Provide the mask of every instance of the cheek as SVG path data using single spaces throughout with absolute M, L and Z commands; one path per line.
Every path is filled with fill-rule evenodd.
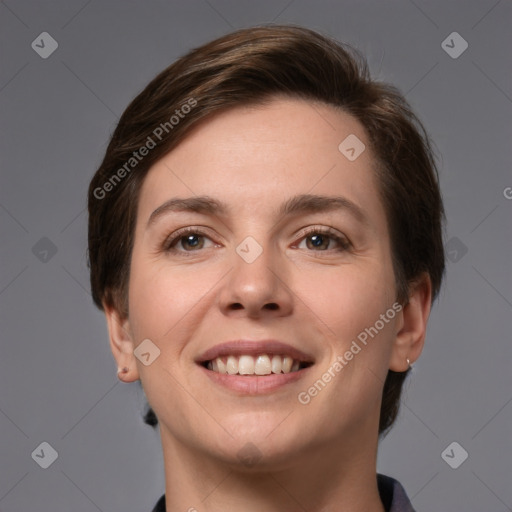
M 181 303 L 176 299 L 177 294 L 169 293 L 173 288 L 168 278 L 159 270 L 158 266 L 144 258 L 141 254 L 134 250 L 130 270 L 129 293 L 129 307 L 130 323 L 133 331 L 137 338 L 143 338 L 158 339 L 165 330 L 165 325 L 172 326 L 172 316 L 178 313 L 177 309 Z
M 336 269 L 330 267 L 321 271 L 302 272 L 297 275 L 297 281 L 300 294 L 304 301 L 325 324 L 333 330 L 341 334 L 353 333 L 371 325 L 391 306 L 393 299 L 393 277 L 383 264 L 368 260 L 363 264 L 343 265 Z
M 163 341 L 167 333 L 187 323 L 187 318 L 201 308 L 201 302 L 219 279 L 220 274 L 207 271 L 193 270 L 192 266 L 175 267 L 171 266 L 164 260 L 152 260 L 134 251 L 130 273 L 129 297 L 130 321 L 133 332 L 140 339 L 145 337 Z

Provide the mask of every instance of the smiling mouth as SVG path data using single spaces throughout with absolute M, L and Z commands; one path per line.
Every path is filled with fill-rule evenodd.
M 232 355 L 220 357 L 199 363 L 205 368 L 216 373 L 228 375 L 245 376 L 260 376 L 282 374 L 294 373 L 309 367 L 314 363 L 310 362 L 296 360 L 289 356 L 277 354 L 260 354 L 256 356 L 248 355 Z

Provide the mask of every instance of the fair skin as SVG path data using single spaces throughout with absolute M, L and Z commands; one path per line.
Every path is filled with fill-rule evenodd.
M 374 324 L 397 300 L 388 226 L 372 168 L 375 162 L 365 131 L 355 118 L 325 105 L 294 99 L 275 98 L 270 104 L 251 108 L 239 107 L 210 117 L 150 169 L 140 193 L 128 291 L 129 315 L 124 319 L 112 307 L 106 310 L 112 351 L 119 368 L 130 368 L 122 378 L 128 383 L 140 379 L 159 421 L 166 476 L 166 506 L 168 511 L 219 511 L 270 512 L 285 511 L 336 512 L 384 511 L 376 485 L 376 461 L 381 393 L 388 370 L 406 371 L 408 359 L 416 361 L 422 350 L 431 301 L 431 283 L 425 276 L 411 289 L 409 302 L 338 372 L 332 373 L 332 363 L 346 352 L 360 333 Z M 312 356 L 314 363 L 296 380 L 271 391 L 250 394 L 228 388 L 213 381 L 196 361 L 199 355 L 218 343 L 241 338 L 249 340 L 278 339 Z M 347 208 L 277 216 L 283 202 L 302 194 L 343 197 L 361 210 L 364 221 Z M 170 199 L 207 196 L 226 204 L 225 213 L 161 211 L 148 223 L 153 212 Z M 366 149 L 355 161 L 349 161 L 337 147 L 351 133 L 365 143 Z M 134 354 L 134 349 L 147 338 L 160 349 L 160 355 L 147 367 Z M 250 235 L 264 251 L 250 264 L 239 255 L 236 247 Z M 307 405 L 299 402 L 297 396 L 311 387 L 331 367 L 331 380 Z M 173 245 L 163 243 L 171 234 L 190 225 L 199 234 L 184 233 Z M 249 465 L 238 453 L 250 443 L 259 460 Z M 317 235 L 328 227 L 346 243 L 337 242 L 333 235 Z

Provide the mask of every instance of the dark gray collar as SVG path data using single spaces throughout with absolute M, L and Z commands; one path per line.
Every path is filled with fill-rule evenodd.
M 409 499 L 402 485 L 396 480 L 391 477 L 377 473 L 377 484 L 380 497 L 386 512 L 415 512 Z M 165 501 L 165 495 L 163 495 L 156 504 L 152 512 L 166 512 Z

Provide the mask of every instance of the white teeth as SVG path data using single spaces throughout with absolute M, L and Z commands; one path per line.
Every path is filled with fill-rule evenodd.
M 247 375 L 254 374 L 254 366 L 255 368 L 254 358 L 248 355 L 242 355 L 244 356 L 240 356 L 238 363 L 238 373 L 241 375 Z
M 275 373 L 281 373 L 282 367 L 282 359 L 280 356 L 276 355 L 275 354 L 272 358 L 272 372 Z
M 292 358 L 288 356 L 284 356 L 283 358 L 282 367 L 282 372 L 285 373 L 289 373 L 291 370 L 293 362 L 293 360 Z
M 216 358 L 215 362 L 216 361 L 217 362 L 218 370 L 219 373 L 227 373 L 226 365 L 224 361 L 220 358 Z
M 254 366 L 254 373 L 257 375 L 267 375 L 271 373 L 272 371 L 271 364 L 269 356 L 265 355 L 259 355 Z
M 227 360 L 227 361 L 226 367 L 227 373 L 232 375 L 238 373 L 238 360 L 237 358 L 233 356 L 229 356 Z
M 256 357 L 248 355 L 222 357 L 218 357 L 208 363 L 207 368 L 218 373 L 234 375 L 265 375 L 295 372 L 299 370 L 300 366 L 300 362 L 288 356 L 260 354 Z

